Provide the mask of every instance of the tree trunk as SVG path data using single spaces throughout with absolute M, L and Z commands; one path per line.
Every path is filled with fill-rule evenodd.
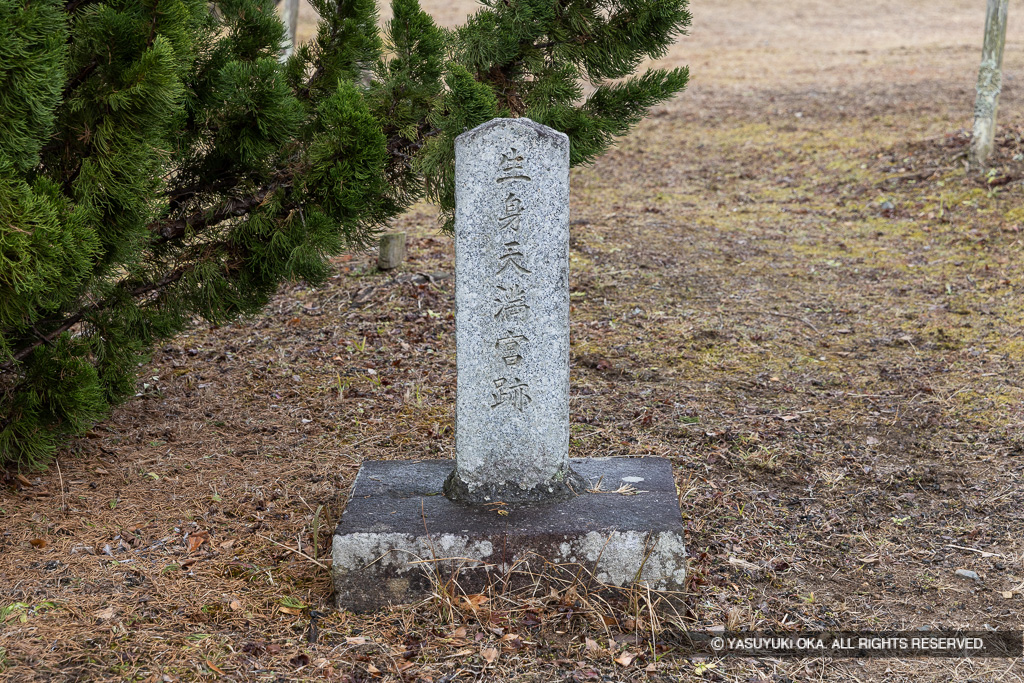
M 282 18 L 287 30 L 289 43 L 285 49 L 282 56 L 282 61 L 288 58 L 295 50 L 299 9 L 299 0 L 283 0 L 283 11 Z
M 1008 0 L 988 0 L 982 59 L 976 89 L 977 93 L 970 159 L 971 168 L 978 169 L 984 167 L 993 148 L 996 113 L 1001 86 L 1001 71 L 1007 19 Z

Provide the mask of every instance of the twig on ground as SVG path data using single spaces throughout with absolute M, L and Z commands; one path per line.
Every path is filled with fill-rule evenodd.
M 810 328 L 817 334 L 821 335 L 821 333 L 816 326 L 807 320 L 798 316 L 779 312 L 755 309 L 747 309 L 745 310 L 736 311 L 736 313 L 745 314 L 754 314 L 767 315 L 791 319 L 799 322 Z
M 61 505 L 60 509 L 66 516 L 68 508 L 66 501 L 64 482 L 60 466 L 59 457 L 55 457 L 54 463 L 57 470 L 59 482 L 60 490 Z
M 308 555 L 294 548 L 292 548 L 260 534 L 257 534 L 258 537 L 275 544 L 289 551 L 305 558 L 324 569 L 330 570 L 330 567 Z

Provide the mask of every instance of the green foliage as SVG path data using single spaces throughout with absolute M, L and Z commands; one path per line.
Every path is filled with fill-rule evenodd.
M 426 193 L 429 199 L 437 203 L 441 211 L 442 227 L 450 232 L 454 226 L 454 141 L 457 136 L 497 116 L 499 112 L 498 102 L 493 91 L 485 84 L 474 80 L 471 74 L 459 63 L 451 63 L 444 79 L 447 88 L 436 110 L 428 117 L 428 121 L 436 131 L 436 135 L 427 141 L 424 151 L 418 160 L 417 167 L 426 180 Z
M 17 3 L 6 0 L 0 3 L 0 29 L 4 38 L 0 43 L 0 81 L 4 94 L 0 99 L 0 158 L 4 158 L 20 172 L 26 171 L 35 164 L 44 138 L 48 135 L 53 123 L 55 110 L 60 102 L 61 84 L 64 80 L 67 30 L 60 4 L 41 2 L 22 7 Z M 40 78 L 39 74 L 51 74 L 50 78 Z
M 649 108 L 685 87 L 686 70 L 634 72 L 644 59 L 660 56 L 689 23 L 683 0 L 490 0 L 458 30 L 440 30 L 414 0 L 393 0 L 393 19 L 379 32 L 374 0 L 313 0 L 322 18 L 315 40 L 279 62 L 285 35 L 271 0 L 0 0 L 0 228 L 0 466 L 43 467 L 65 436 L 84 432 L 115 403 L 134 393 L 136 369 L 156 341 L 176 334 L 198 317 L 216 324 L 261 310 L 283 280 L 322 281 L 331 255 L 369 243 L 385 223 L 422 196 L 440 204 L 445 228 L 451 228 L 455 137 L 495 116 L 526 116 L 568 133 L 573 164 L 591 161 L 644 116 Z

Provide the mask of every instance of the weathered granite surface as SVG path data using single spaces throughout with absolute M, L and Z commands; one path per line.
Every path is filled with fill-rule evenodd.
M 358 611 L 373 610 L 391 603 L 405 603 L 428 597 L 437 583 L 454 585 L 467 594 L 531 583 L 539 576 L 579 579 L 591 590 L 638 585 L 660 591 L 683 591 L 685 575 L 685 553 L 682 520 L 670 462 L 661 458 L 572 459 L 571 465 L 592 488 L 600 481 L 602 493 L 587 493 L 564 501 L 531 507 L 465 506 L 439 495 L 443 481 L 452 468 L 452 461 L 370 461 L 363 463 L 334 537 L 332 573 L 337 607 Z M 638 491 L 634 496 L 611 493 L 626 483 Z
M 445 488 L 447 496 L 470 504 L 500 500 L 510 503 L 532 503 L 569 498 L 584 486 L 568 465 L 569 423 L 569 142 L 566 135 L 526 119 L 495 119 L 456 138 L 456 193 L 455 238 L 456 262 L 456 358 L 458 379 L 456 401 L 456 469 Z

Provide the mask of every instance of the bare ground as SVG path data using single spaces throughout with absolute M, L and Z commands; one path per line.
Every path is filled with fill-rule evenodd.
M 674 459 L 690 551 L 686 628 L 1023 628 L 1024 573 L 1022 461 L 1024 454 L 1024 117 L 1020 115 L 1024 32 L 1011 22 L 996 156 L 989 174 L 978 178 L 963 168 L 984 9 L 968 2 L 843 3 L 729 1 L 694 7 L 694 29 L 663 62 L 691 64 L 694 84 L 592 167 L 573 171 L 572 303 L 572 457 L 656 454 Z M 139 375 L 139 396 L 70 447 L 48 473 L 9 473 L 0 492 L 0 677 L 12 680 L 573 680 L 872 681 L 1023 680 L 1024 664 L 1008 660 L 789 660 L 682 657 L 648 631 L 647 615 L 568 593 L 553 597 L 495 596 L 484 604 L 441 599 L 361 617 L 330 608 L 329 537 L 359 462 L 365 458 L 452 458 L 454 377 L 451 241 L 435 233 L 432 209 L 422 205 L 395 223 L 412 235 L 410 262 L 397 274 L 378 273 L 368 255 L 339 258 L 337 275 L 325 286 L 289 285 L 257 319 L 217 329 L 200 328 L 162 346 Z M 472 8 L 466 2 L 440 6 L 439 20 L 454 24 Z M 954 576 L 961 567 L 981 575 L 978 583 Z

